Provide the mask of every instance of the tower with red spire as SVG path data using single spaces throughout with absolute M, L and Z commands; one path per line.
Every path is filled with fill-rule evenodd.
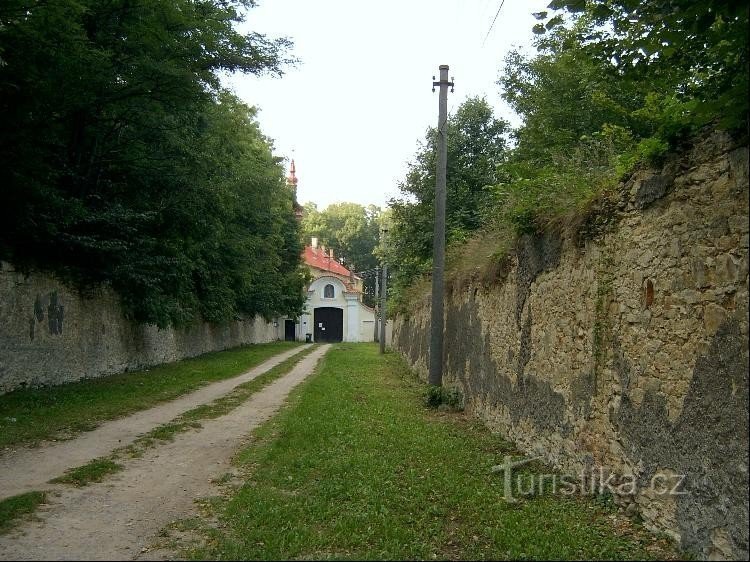
M 295 162 L 293 158 L 291 161 L 289 174 L 287 177 L 287 183 L 293 188 L 296 196 L 296 190 L 298 182 L 298 178 L 296 176 L 296 171 Z
M 290 169 L 289 174 L 286 179 L 287 179 L 287 185 L 291 188 L 293 196 L 293 205 L 295 216 L 297 220 L 301 220 L 303 216 L 303 207 L 298 203 L 297 198 L 297 189 L 298 179 L 296 175 L 296 171 L 295 162 L 292 158 L 290 165 Z

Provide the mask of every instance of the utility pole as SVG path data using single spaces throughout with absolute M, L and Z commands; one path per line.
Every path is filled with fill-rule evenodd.
M 448 80 L 449 65 L 440 65 L 439 70 L 440 80 L 436 83 L 433 75 L 433 93 L 437 85 L 439 88 L 439 112 L 437 134 L 437 164 L 436 175 L 434 232 L 433 247 L 434 251 L 433 260 L 430 351 L 428 383 L 432 385 L 441 386 L 443 370 L 444 320 L 444 278 L 445 256 L 445 224 L 447 148 L 447 91 L 449 85 L 452 92 L 454 83 Z
M 378 303 L 380 295 L 379 294 L 379 280 L 380 270 L 379 266 L 376 266 L 375 271 L 375 311 L 374 334 L 374 342 L 379 342 L 379 320 L 380 308 Z
M 379 351 L 382 355 L 385 351 L 386 330 L 387 318 L 387 262 L 385 256 L 383 260 L 381 291 L 381 301 L 380 312 L 381 314 L 380 329 Z M 383 249 L 385 254 L 386 243 L 388 230 L 383 228 L 381 231 L 382 235 Z

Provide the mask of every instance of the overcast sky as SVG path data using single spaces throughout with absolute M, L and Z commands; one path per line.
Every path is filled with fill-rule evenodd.
M 378 2 L 355 0 L 259 0 L 259 6 L 250 10 L 245 27 L 272 37 L 287 36 L 295 42 L 293 54 L 302 60 L 297 68 L 289 68 L 282 78 L 235 75 L 226 82 L 245 102 L 260 109 L 258 118 L 263 132 L 274 140 L 276 155 L 295 159 L 299 181 L 298 198 L 300 202 L 314 201 L 321 209 L 332 202 L 346 201 L 383 206 L 393 195 L 428 126 L 436 124 L 438 93 L 432 93 L 432 76 L 438 74 L 438 65 L 447 63 L 455 80 L 455 93 L 449 95 L 449 112 L 455 109 L 467 96 L 485 95 L 498 114 L 515 124 L 519 122 L 500 98 L 496 83 L 504 56 L 515 45 L 530 51 L 534 20 L 530 13 L 543 10 L 550 0 L 506 0 L 488 37 L 484 40 L 502 0 L 382 0 Z

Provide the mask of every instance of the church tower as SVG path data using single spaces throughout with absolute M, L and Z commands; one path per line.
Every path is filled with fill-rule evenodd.
M 298 178 L 296 176 L 296 171 L 295 162 L 293 158 L 291 161 L 289 174 L 287 177 L 287 181 L 288 185 L 292 187 L 296 200 L 296 191 L 298 182 Z
M 287 177 L 287 184 L 291 189 L 293 196 L 293 206 L 295 217 L 299 221 L 303 218 L 303 207 L 297 202 L 297 188 L 298 180 L 296 173 L 295 160 L 291 159 L 289 175 Z

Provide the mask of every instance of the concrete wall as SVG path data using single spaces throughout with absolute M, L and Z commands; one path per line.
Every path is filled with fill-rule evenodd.
M 446 306 L 446 384 L 461 387 L 469 410 L 530 455 L 540 455 L 563 473 L 594 475 L 601 467 L 615 475 L 615 482 L 633 478 L 638 487 L 615 498 L 628 513 L 640 513 L 650 528 L 672 534 L 685 549 L 706 558 L 748 557 L 748 148 L 735 146 L 729 138 L 716 132 L 658 170 L 639 173 L 623 184 L 602 217 L 613 217 L 608 224 L 587 223 L 588 240 L 576 242 L 555 236 L 524 237 L 492 283 L 468 281 L 448 292 Z M 428 294 L 406 315 L 396 319 L 394 345 L 424 377 L 427 371 L 430 305 Z M 679 474 L 685 476 L 679 495 L 656 493 L 650 484 L 655 475 L 665 475 L 676 483 Z
M 86 299 L 49 275 L 34 274 L 27 277 L 13 270 L 10 265 L 0 262 L 0 394 L 24 386 L 50 385 L 122 372 L 245 344 L 268 342 L 283 338 L 283 321 L 278 327 L 260 318 L 247 321 L 236 321 L 220 326 L 201 322 L 186 330 L 160 329 L 150 325 L 134 325 L 123 316 L 117 297 L 111 290 L 101 289 Z
M 374 310 L 368 307 L 361 302 L 358 303 L 359 311 L 359 324 L 360 324 L 358 340 L 360 342 L 374 342 L 375 314 Z

